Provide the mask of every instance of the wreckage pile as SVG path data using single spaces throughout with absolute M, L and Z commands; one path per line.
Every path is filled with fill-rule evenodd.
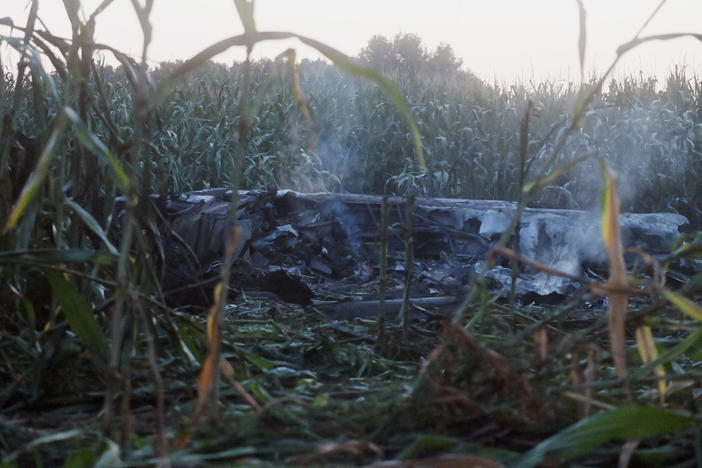
M 251 295 L 272 293 L 285 301 L 304 305 L 315 304 L 334 317 L 373 316 L 377 311 L 377 291 L 380 244 L 380 215 L 382 196 L 333 193 L 302 193 L 282 191 L 239 191 L 238 224 L 242 229 L 242 238 L 237 248 L 231 287 Z M 516 203 L 500 201 L 420 198 L 414 204 L 411 221 L 413 246 L 411 296 L 415 305 L 426 307 L 447 305 L 456 301 L 473 275 L 485 273 L 490 289 L 497 294 L 505 294 L 511 288 L 512 270 L 505 262 L 484 272 L 484 261 L 499 237 L 509 227 L 516 210 Z M 176 306 L 207 305 L 224 250 L 232 191 L 216 189 L 170 196 L 166 204 L 166 213 L 175 234 L 167 243 L 165 287 L 169 301 Z M 526 257 L 570 274 L 597 277 L 598 273 L 606 274 L 606 258 L 596 214 L 581 211 L 527 208 L 523 213 L 519 225 L 519 251 Z M 671 213 L 623 214 L 621 218 L 624 245 L 638 247 L 653 255 L 665 255 L 687 224 L 686 217 Z M 389 284 L 386 294 L 390 314 L 399 309 L 406 270 L 406 198 L 389 196 L 387 265 Z M 523 301 L 558 300 L 579 284 L 574 281 L 523 268 L 516 282 L 516 293 Z

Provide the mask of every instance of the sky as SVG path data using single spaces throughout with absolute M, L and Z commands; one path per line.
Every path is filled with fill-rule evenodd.
M 399 33 L 416 33 L 431 52 L 441 42 L 450 44 L 466 68 L 483 79 L 510 84 L 516 81 L 575 81 L 579 79 L 578 40 L 579 31 L 578 8 L 575 0 L 270 0 L 256 0 L 254 17 L 260 31 L 291 31 L 319 40 L 349 55 L 357 55 L 373 35 L 379 34 L 391 38 Z M 155 0 L 152 18 L 154 37 L 149 50 L 150 63 L 188 58 L 218 40 L 244 32 L 232 0 Z M 585 64 L 586 74 L 601 74 L 614 58 L 617 46 L 631 39 L 662 0 L 583 0 L 587 15 L 587 48 Z M 678 39 L 673 41 L 646 44 L 629 53 L 615 71 L 615 76 L 637 74 L 665 76 L 675 65 L 687 67 L 688 75 L 702 72 L 702 43 L 693 39 Z M 98 18 L 95 39 L 137 57 L 141 55 L 142 34 L 130 0 L 115 0 Z M 676 32 L 702 32 L 702 0 L 668 0 L 642 35 Z M 70 37 L 70 29 L 61 0 L 39 0 L 39 16 L 54 34 Z M 295 41 L 265 43 L 256 45 L 254 57 L 272 57 L 289 47 L 295 47 L 300 58 L 319 58 L 315 51 Z M 16 24 L 25 24 L 29 0 L 3 0 L 0 17 L 10 16 Z M 244 58 L 242 49 L 227 51 L 215 59 L 225 63 Z M 102 0 L 82 0 L 83 9 L 87 17 Z M 4 65 L 13 62 L 6 44 L 0 50 Z M 0 26 L 0 34 L 20 36 L 19 32 Z

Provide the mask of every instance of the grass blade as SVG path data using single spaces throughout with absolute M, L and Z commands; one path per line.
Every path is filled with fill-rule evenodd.
M 128 193 L 129 184 L 130 182 L 129 177 L 122 167 L 122 165 L 112 152 L 100 141 L 94 133 L 92 133 L 82 121 L 77 113 L 69 107 L 65 107 L 62 111 L 73 124 L 76 136 L 82 145 L 96 156 L 101 159 L 110 167 L 115 176 L 115 180 L 118 186 L 124 193 Z
M 95 358 L 102 364 L 106 363 L 107 345 L 104 336 L 90 306 L 75 285 L 62 274 L 52 269 L 46 268 L 44 272 L 61 306 L 65 316 L 71 327 L 82 340 Z
M 524 186 L 523 191 L 526 195 L 531 195 L 539 191 L 545 187 L 551 182 L 578 164 L 588 159 L 594 154 L 588 153 L 564 164 L 563 164 L 544 176 Z
M 206 410 L 216 403 L 217 394 L 216 387 L 218 381 L 219 357 L 220 315 L 222 308 L 220 303 L 225 299 L 226 290 L 221 281 L 215 287 L 213 294 L 215 303 L 211 306 L 207 322 L 208 353 L 202 367 L 200 374 L 198 388 L 198 403 L 195 415 L 191 424 L 194 426 L 198 423 Z
M 239 17 L 243 24 L 245 33 L 253 33 L 256 31 L 256 27 L 254 17 L 254 2 L 249 0 L 234 0 L 234 1 Z
M 663 289 L 662 293 L 665 298 L 684 313 L 695 320 L 702 323 L 702 307 L 691 300 L 668 289 Z
M 78 204 L 71 200 L 65 200 L 65 204 L 71 208 L 86 224 L 103 242 L 111 254 L 118 255 L 118 251 L 114 245 L 109 240 L 106 234 L 95 218 Z
M 579 56 L 581 79 L 582 83 L 584 76 L 584 65 L 586 46 L 587 39 L 586 30 L 586 11 L 584 6 L 582 0 L 576 0 L 578 5 L 579 11 L 579 38 L 578 42 Z
M 2 458 L 2 466 L 15 466 L 10 464 L 15 461 L 23 452 L 26 452 L 44 445 L 68 440 L 76 438 L 84 434 L 81 429 L 72 429 L 70 430 L 48 434 L 38 437 L 10 454 L 6 455 Z
M 45 264 L 72 264 L 89 262 L 102 265 L 110 264 L 115 261 L 117 255 L 112 255 L 90 249 L 37 249 L 33 250 L 24 250 L 0 251 L 0 264 L 7 263 Z
M 618 56 L 620 56 L 643 43 L 654 41 L 666 41 L 680 38 L 689 37 L 702 42 L 702 34 L 696 33 L 668 33 L 642 37 L 638 37 L 618 47 L 616 52 Z
M 568 427 L 555 435 L 545 440 L 528 452 L 516 466 L 520 468 L 531 468 L 543 462 L 547 457 L 565 461 L 586 453 L 608 442 L 615 440 L 627 440 L 659 436 L 672 432 L 679 432 L 695 421 L 694 417 L 688 414 L 660 408 L 639 406 L 625 406 L 613 410 L 600 412 Z
M 663 351 L 657 359 L 636 369 L 632 369 L 631 375 L 632 379 L 643 378 L 646 374 L 654 369 L 656 365 L 664 364 L 679 356 L 684 353 L 693 346 L 699 343 L 702 336 L 702 328 L 697 328 L 688 335 L 683 341 L 676 345 Z
M 685 234 L 675 241 L 671 254 L 671 257 L 676 258 L 682 257 L 693 258 L 702 258 L 702 232 L 698 231 L 697 232 Z
M 602 170 L 605 184 L 602 207 L 602 234 L 609 261 L 609 277 L 608 282 L 612 287 L 625 289 L 628 285 L 626 266 L 624 262 L 619 217 L 620 209 L 617 191 L 617 179 L 605 162 L 601 161 Z M 626 293 L 618 292 L 610 292 L 609 297 L 608 324 L 613 358 L 617 374 L 621 379 L 627 375 L 626 359 L 626 348 L 625 323 L 628 306 L 628 297 Z
M 55 154 L 59 139 L 66 123 L 65 114 L 61 113 L 56 119 L 50 136 L 46 144 L 34 169 L 28 178 L 3 227 L 1 234 L 4 234 L 15 227 L 18 221 L 29 205 L 36 197 L 48 173 Z
M 637 328 L 636 333 L 636 338 L 638 347 L 643 363 L 646 364 L 650 363 L 658 359 L 658 355 L 651 329 L 648 325 L 644 325 Z M 664 379 L 665 375 L 665 371 L 662 365 L 659 364 L 654 367 L 654 374 L 659 377 L 658 386 L 660 401 L 662 405 L 665 401 L 666 383 Z

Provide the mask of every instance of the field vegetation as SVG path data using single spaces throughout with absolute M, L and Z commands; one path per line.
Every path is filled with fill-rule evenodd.
M 33 0 L 25 26 L 0 18 L 1 42 L 22 55 L 18 65 L 1 63 L 0 94 L 0 460 L 2 466 L 210 466 L 217 463 L 265 466 L 325 464 L 361 465 L 387 459 L 392 467 L 420 457 L 430 466 L 536 466 L 546 460 L 581 466 L 645 465 L 702 466 L 699 406 L 702 321 L 700 269 L 702 202 L 702 82 L 681 65 L 663 83 L 648 77 L 593 77 L 581 83 L 485 83 L 467 70 L 447 44 L 428 51 L 417 36 L 374 37 L 355 59 L 304 36 L 256 30 L 252 2 L 235 0 L 245 31 L 183 62 L 147 66 L 152 1 L 132 1 L 144 34 L 144 56 L 135 59 L 93 40 L 95 19 L 112 1 L 82 17 L 78 0 L 64 1 L 73 32 L 68 40 L 44 30 L 37 16 L 39 1 Z M 388 347 L 373 346 L 376 321 L 338 323 L 320 320 L 313 310 L 278 301 L 227 296 L 233 253 L 239 233 L 234 222 L 209 313 L 197 313 L 187 304 L 166 306 L 161 280 L 169 226 L 159 210 L 166 194 L 215 187 L 320 191 L 512 200 L 530 206 L 593 210 L 593 220 L 601 218 L 610 267 L 609 277 L 560 305 L 523 304 L 490 297 L 480 277 L 466 284 L 466 299 L 448 321 L 410 326 L 408 341 L 399 325 L 387 324 Z M 623 259 L 617 214 L 621 211 L 678 211 L 690 219 L 690 231 L 664 259 L 646 259 L 648 290 L 630 285 Z M 222 64 L 211 61 L 225 48 L 292 36 L 320 51 L 327 60 L 296 62 L 294 50 L 275 59 Z M 574 328 L 566 319 L 600 296 L 608 296 L 590 323 Z M 668 290 L 663 286 L 658 267 L 681 270 Z M 495 251 L 524 261 L 507 249 L 509 231 Z M 649 39 L 638 34 L 620 53 Z M 121 65 L 105 65 L 100 56 L 109 56 Z
M 565 131 L 571 108 L 581 88 L 575 82 L 487 83 L 461 68 L 449 45 L 428 54 L 418 37 L 406 34 L 390 40 L 376 36 L 360 54 L 360 61 L 388 76 L 405 97 L 421 132 L 428 171 L 421 171 L 415 158 L 412 139 L 402 116 L 382 90 L 372 82 L 347 73 L 322 60 L 303 60 L 295 69 L 314 121 L 307 121 L 295 98 L 287 59 L 257 61 L 250 64 L 251 86 L 249 100 L 255 105 L 240 186 L 245 189 L 286 188 L 299 190 L 516 200 L 520 192 L 520 124 L 530 101 L 528 164 L 536 174 L 545 160 L 557 165 L 589 152 L 604 157 L 616 172 L 628 174 L 622 182 L 623 208 L 628 211 L 670 211 L 672 200 L 683 199 L 692 207 L 700 206 L 698 173 L 702 149 L 701 82 L 682 67 L 673 70 L 664 82 L 643 75 L 607 80 L 605 90 L 595 96 L 580 131 L 570 137 L 553 163 L 549 160 L 559 136 Z M 232 156 L 239 150 L 238 131 L 244 63 L 224 64 L 207 62 L 174 85 L 159 108 L 160 127 L 148 141 L 168 175 L 167 181 L 153 178 L 151 190 L 157 194 L 163 182 L 173 192 L 228 186 L 233 182 Z M 534 205 L 588 210 L 599 202 L 598 179 L 595 163 L 582 165 L 548 186 L 534 201 Z M 127 139 L 132 130 L 133 92 L 123 68 L 101 67 L 96 70 L 104 84 L 105 104 L 115 124 Z M 178 64 L 164 63 L 149 71 L 156 82 L 167 76 Z M 99 122 L 94 134 L 109 139 L 110 128 Z M 594 76 L 586 86 L 595 86 L 599 78 Z

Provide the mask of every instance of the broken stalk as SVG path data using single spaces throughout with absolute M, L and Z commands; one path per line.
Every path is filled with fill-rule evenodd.
M 380 215 L 381 219 L 380 232 L 379 272 L 378 295 L 379 293 L 377 332 L 377 349 L 381 352 L 384 346 L 385 320 L 385 298 L 387 283 L 387 257 L 388 235 L 388 197 L 386 194 L 382 200 Z
M 405 254 L 405 277 L 402 307 L 400 317 L 402 329 L 402 341 L 405 342 L 407 337 L 409 308 L 410 306 L 410 290 L 412 275 L 412 265 L 414 246 L 413 247 L 412 222 L 412 214 L 414 210 L 415 199 L 414 195 L 409 195 L 406 202 L 405 224 L 404 228 Z
M 531 100 L 527 100 L 527 108 L 520 124 L 519 172 L 519 183 L 518 204 L 521 205 L 523 197 L 523 189 L 525 184 L 527 172 L 526 162 L 528 154 L 529 121 L 532 104 Z M 512 276 L 509 299 L 511 308 L 514 308 L 516 303 L 516 284 L 519 273 L 519 269 L 518 262 L 513 258 L 511 264 L 512 272 Z M 516 218 L 516 225 L 514 231 L 514 249 L 519 255 L 520 249 L 521 215 Z

